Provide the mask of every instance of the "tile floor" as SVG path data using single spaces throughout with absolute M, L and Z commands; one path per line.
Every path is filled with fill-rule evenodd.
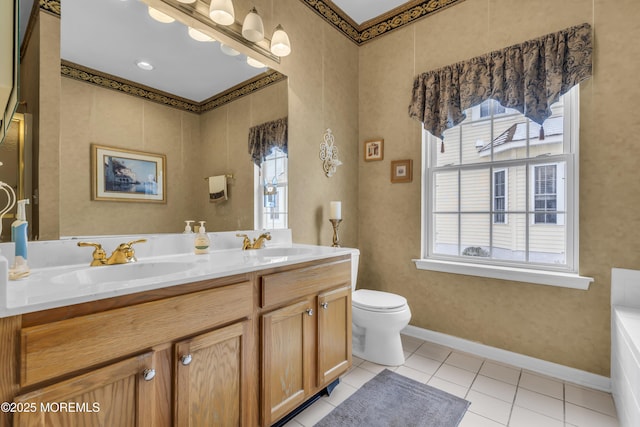
M 468 400 L 471 404 L 459 427 L 614 427 L 618 425 L 615 409 L 611 394 L 586 388 L 486 359 L 463 353 L 432 343 L 406 336 L 402 336 L 406 360 L 403 366 L 388 368 L 396 372 Z M 352 369 L 345 374 L 331 396 L 324 396 L 288 423 L 284 427 L 311 427 L 385 367 L 354 357 Z

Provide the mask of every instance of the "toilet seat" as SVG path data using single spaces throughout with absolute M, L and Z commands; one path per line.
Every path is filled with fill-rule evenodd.
M 376 312 L 395 312 L 404 310 L 407 306 L 407 300 L 402 296 L 386 292 L 360 289 L 352 293 L 352 306 L 364 310 Z

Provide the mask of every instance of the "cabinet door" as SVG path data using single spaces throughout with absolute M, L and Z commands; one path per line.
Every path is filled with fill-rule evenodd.
M 124 427 L 145 426 L 152 427 L 158 424 L 154 421 L 155 389 L 156 380 L 153 368 L 153 351 L 96 370 L 17 397 L 14 402 L 21 409 L 15 413 L 14 426 L 59 426 L 72 427 L 115 426 Z
M 177 343 L 175 347 L 176 378 L 175 397 L 175 426 L 237 426 L 246 425 L 246 420 L 243 420 L 243 406 L 248 401 L 246 397 L 246 387 L 243 383 L 247 330 L 248 322 L 244 321 Z
M 351 306 L 351 287 L 345 287 L 323 293 L 318 296 L 318 357 L 317 380 L 319 387 L 323 387 L 343 373 L 351 366 L 352 339 L 351 334 L 352 323 L 351 318 L 352 313 Z
M 262 358 L 262 425 L 269 425 L 295 408 L 305 400 L 311 388 L 311 382 L 312 376 L 311 369 L 315 348 L 315 298 L 310 298 L 304 301 L 287 306 L 269 313 L 262 316 L 263 353 Z

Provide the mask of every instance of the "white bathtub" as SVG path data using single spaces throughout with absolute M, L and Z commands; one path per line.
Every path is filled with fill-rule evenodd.
M 621 427 L 635 427 L 640 426 L 640 271 L 620 269 L 612 269 L 612 305 L 611 322 L 612 326 L 611 337 L 611 377 L 612 391 Z

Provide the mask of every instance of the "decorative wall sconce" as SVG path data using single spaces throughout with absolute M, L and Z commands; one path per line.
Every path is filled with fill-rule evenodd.
M 323 168 L 324 172 L 327 177 L 331 177 L 336 171 L 337 167 L 343 163 L 338 159 L 338 148 L 334 144 L 334 137 L 331 130 L 328 127 L 323 136 L 323 141 L 320 145 L 320 158 L 323 162 Z

